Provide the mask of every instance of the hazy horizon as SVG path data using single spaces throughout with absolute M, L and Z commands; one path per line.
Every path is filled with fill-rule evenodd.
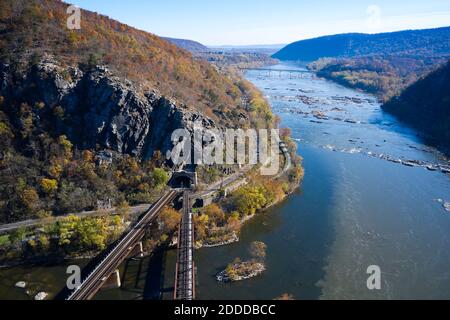
M 238 48 L 239 47 L 243 48 L 248 47 L 248 48 L 257 47 L 281 47 L 286 46 L 294 42 L 312 39 L 329 36 L 332 36 L 342 34 L 350 34 L 354 33 L 367 34 L 371 34 L 373 35 L 383 33 L 392 33 L 405 31 L 424 30 L 433 29 L 446 28 L 450 27 L 450 21 L 449 24 L 437 27 L 429 28 L 420 28 L 414 29 L 414 28 L 394 30 L 395 31 L 377 32 L 373 33 L 355 32 L 333 33 L 310 38 L 300 39 L 294 41 L 289 43 L 276 43 L 270 44 L 272 43 L 263 44 L 259 43 L 255 44 L 247 44 L 237 45 L 233 44 L 213 45 L 205 45 L 212 48 L 224 48 L 228 47 L 232 48 L 234 47 Z M 196 41 L 198 40 L 192 39 L 183 39 L 188 40 Z M 173 37 L 164 36 L 164 37 L 173 38 Z
M 230 0 L 225 3 L 202 0 L 185 1 L 175 0 L 168 2 L 151 2 L 140 0 L 131 0 L 127 2 L 112 0 L 107 2 L 86 0 L 67 1 L 85 9 L 103 14 L 134 27 L 165 37 L 194 40 L 208 46 L 244 46 L 288 44 L 300 40 L 328 35 L 346 33 L 375 33 L 392 32 L 410 29 L 424 29 L 448 26 L 450 19 L 450 3 L 437 0 L 430 0 L 426 2 L 416 0 L 410 1 L 399 0 L 394 2 L 385 0 L 351 0 L 343 1 L 325 0 L 322 4 L 299 0 L 284 0 L 276 4 L 269 0 L 250 0 L 246 1 Z

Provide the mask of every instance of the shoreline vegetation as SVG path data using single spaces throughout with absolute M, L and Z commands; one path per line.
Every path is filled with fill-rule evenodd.
M 349 58 L 322 58 L 307 65 L 308 69 L 316 73 L 318 77 L 324 78 L 335 82 L 346 87 L 359 90 L 363 92 L 375 95 L 379 101 L 383 103 L 394 97 L 398 96 L 406 88 L 425 76 L 429 74 L 444 64 L 448 61 L 449 56 L 436 56 L 432 57 L 414 56 L 389 56 L 380 55 L 376 56 L 364 56 Z
M 232 244 L 239 241 L 239 233 L 244 223 L 248 221 L 260 213 L 267 210 L 285 199 L 299 188 L 304 175 L 304 171 L 301 163 L 301 159 L 296 153 L 296 145 L 290 137 L 290 130 L 284 130 L 283 139 L 287 145 L 293 161 L 291 166 L 286 173 L 282 175 L 277 179 L 273 179 L 259 175 L 258 170 L 253 169 L 248 172 L 246 179 L 247 183 L 236 190 L 226 197 L 222 197 L 216 202 L 198 210 L 194 218 L 194 222 L 196 233 L 196 248 L 209 247 L 215 247 Z
M 2 268 L 44 262 L 83 259 L 90 259 L 95 257 L 108 246 L 118 240 L 136 219 L 136 215 L 131 215 L 129 204 L 125 201 L 118 206 L 115 214 L 101 215 L 90 217 L 81 217 L 70 215 L 49 223 L 28 228 L 20 228 L 9 233 L 0 235 L 0 259 Z M 246 181 L 251 181 L 231 193 L 228 197 L 219 199 L 217 202 L 198 210 L 194 220 L 196 231 L 196 248 L 212 248 L 231 244 L 239 241 L 239 233 L 243 224 L 262 212 L 282 201 L 300 187 L 300 183 L 304 174 L 300 158 L 296 156 L 296 160 L 286 174 L 276 180 L 260 176 L 257 169 L 250 170 L 247 174 Z M 175 233 L 180 219 L 180 213 L 172 208 L 166 208 L 156 222 L 158 227 L 148 231 L 144 243 L 145 252 L 151 252 L 163 243 L 167 242 L 171 234 Z M 295 144 L 285 132 L 284 138 L 291 153 L 295 154 Z
M 9 267 L 21 265 L 29 265 L 52 261 L 56 262 L 67 260 L 90 259 L 97 257 L 101 252 L 121 238 L 123 233 L 127 231 L 137 218 L 130 215 L 128 203 L 122 203 L 113 215 L 90 217 L 81 217 L 70 215 L 51 224 L 30 228 L 21 228 L 2 236 L 2 244 L 0 248 L 0 260 L 2 267 Z M 181 218 L 181 214 L 172 208 L 166 207 L 159 216 L 155 224 L 147 232 L 143 242 L 145 252 L 152 252 L 160 245 L 166 243 L 169 238 L 176 230 Z
M 247 280 L 258 276 L 262 274 L 266 269 L 264 261 L 266 256 L 266 252 L 267 246 L 262 242 L 257 241 L 250 244 L 249 252 L 253 259 L 246 261 L 241 261 L 241 259 L 237 258 L 225 268 L 225 270 L 219 272 L 216 276 L 216 281 L 225 283 L 230 282 L 235 282 Z

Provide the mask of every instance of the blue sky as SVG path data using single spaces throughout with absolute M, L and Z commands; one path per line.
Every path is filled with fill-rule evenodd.
M 66 0 L 85 9 L 101 13 L 135 27 L 163 36 L 191 39 L 210 45 L 239 45 L 288 43 L 298 40 L 324 35 L 351 32 L 375 33 L 408 29 L 417 29 L 444 26 L 450 26 L 450 0 L 341 0 L 223 0 L 101 0 Z

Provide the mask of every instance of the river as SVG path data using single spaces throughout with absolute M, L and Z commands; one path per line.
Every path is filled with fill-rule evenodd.
M 245 76 L 264 92 L 274 111 L 282 119 L 282 126 L 291 128 L 293 137 L 298 143 L 300 153 L 304 159 L 305 177 L 300 190 L 281 203 L 246 223 L 242 231 L 240 242 L 224 247 L 197 250 L 195 254 L 197 273 L 197 299 L 272 299 L 286 293 L 297 299 L 450 299 L 450 213 L 444 209 L 444 203 L 450 200 L 450 181 L 448 176 L 438 170 L 430 171 L 449 164 L 448 159 L 434 149 L 426 146 L 412 131 L 392 117 L 382 112 L 379 103 L 373 97 L 316 77 L 300 65 L 287 63 L 270 67 L 266 70 L 248 70 Z M 163 298 L 171 299 L 176 254 L 173 250 L 156 255 L 153 260 L 132 261 L 122 268 L 126 273 L 124 289 L 103 291 L 98 295 L 97 299 L 137 299 L 156 298 L 160 296 L 155 287 L 161 288 Z M 266 272 L 259 277 L 238 283 L 222 284 L 216 282 L 214 276 L 236 257 L 248 259 L 248 246 L 254 241 L 262 241 L 267 244 Z M 12 289 L 15 282 L 27 277 L 32 281 L 40 278 L 41 286 L 50 291 L 58 285 L 64 285 L 64 266 L 49 266 L 36 269 L 23 268 L 0 270 L 0 298 L 27 298 L 19 289 Z M 366 283 L 368 277 L 367 268 L 373 264 L 381 268 L 381 290 L 368 290 Z
M 249 70 L 245 76 L 264 92 L 274 111 L 282 120 L 282 126 L 291 128 L 304 160 L 305 178 L 300 191 L 245 226 L 240 243 L 217 249 L 206 249 L 198 251 L 195 258 L 198 270 L 198 297 L 202 299 L 272 299 L 285 293 L 300 299 L 450 299 L 450 214 L 444 208 L 443 203 L 450 200 L 450 181 L 448 176 L 440 172 L 427 170 L 424 166 L 448 166 L 448 159 L 432 148 L 425 146 L 411 130 L 383 112 L 374 97 L 316 77 L 300 65 L 292 64 L 281 64 L 265 70 Z M 248 258 L 247 248 L 252 241 L 264 241 L 267 245 L 267 271 L 260 277 L 242 283 L 224 284 L 215 283 L 213 275 L 235 257 Z M 372 291 L 367 289 L 367 268 L 373 264 L 381 268 L 382 289 Z M 400 160 L 418 162 L 418 167 L 409 167 L 396 162 Z

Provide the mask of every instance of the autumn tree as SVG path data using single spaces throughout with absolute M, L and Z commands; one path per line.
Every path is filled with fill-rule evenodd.
M 252 215 L 256 213 L 260 209 L 264 208 L 267 204 L 266 194 L 266 190 L 262 186 L 258 185 L 249 185 L 251 186 L 246 186 L 239 189 L 233 194 L 232 199 L 232 203 L 236 211 L 240 213 L 243 216 Z
M 209 221 L 209 217 L 208 216 L 203 214 L 204 215 L 198 215 L 194 216 L 194 220 L 195 234 L 196 240 L 200 241 L 206 239 L 207 235 Z
M 30 210 L 34 209 L 38 206 L 39 196 L 35 189 L 31 187 L 26 187 L 22 192 L 20 196 L 21 199 L 24 206 Z
M 223 210 L 216 204 L 211 204 L 202 209 L 202 214 L 208 216 L 208 219 L 210 224 L 214 224 L 216 226 L 220 226 L 224 224 L 225 220 L 225 214 Z
M 47 194 L 51 194 L 55 192 L 58 188 L 58 183 L 56 180 L 52 179 L 43 178 L 40 184 L 43 191 Z
M 238 212 L 233 212 L 227 219 L 227 228 L 231 230 L 236 232 L 239 231 L 239 230 L 241 226 L 240 217 Z
M 161 213 L 159 217 L 159 222 L 163 233 L 169 233 L 174 231 L 179 224 L 181 220 L 181 215 L 179 212 L 172 208 L 168 207 L 166 207 Z
M 257 241 L 251 243 L 249 250 L 250 255 L 256 260 L 258 260 L 262 261 L 265 259 L 266 255 L 266 251 L 267 247 L 265 243 Z
M 84 150 L 82 153 L 82 158 L 84 162 L 92 162 L 94 159 L 94 155 L 91 151 L 87 150 Z

